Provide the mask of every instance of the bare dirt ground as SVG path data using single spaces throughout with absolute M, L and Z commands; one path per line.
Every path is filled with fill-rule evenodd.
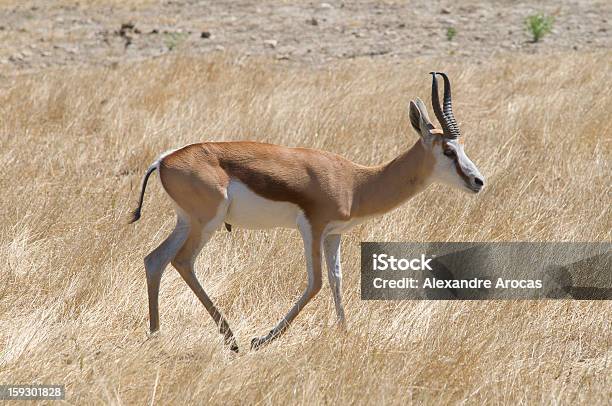
M 197 54 L 232 51 L 244 57 L 262 55 L 269 56 L 281 61 L 315 64 L 319 65 L 334 60 L 370 56 L 395 59 L 402 62 L 407 58 L 434 56 L 448 56 L 481 60 L 494 54 L 511 52 L 540 53 L 610 49 L 612 45 L 611 25 L 612 17 L 612 1 L 573 1 L 569 0 L 540 2 L 516 1 L 415 1 L 299 2 L 295 4 L 285 1 L 128 1 L 9 1 L 0 3 L 0 73 L 5 75 L 25 70 L 35 70 L 47 67 L 84 64 L 104 65 L 178 52 Z M 525 29 L 524 18 L 536 12 L 544 12 L 555 17 L 553 32 L 540 43 L 533 43 Z M 453 28 L 457 33 L 450 41 L 447 37 L 448 28 Z

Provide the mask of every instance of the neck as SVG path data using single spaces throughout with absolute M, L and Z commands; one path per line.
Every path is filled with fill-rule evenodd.
M 379 166 L 364 168 L 353 198 L 355 205 L 354 216 L 359 217 L 370 216 L 387 212 L 397 207 L 425 189 L 431 182 L 430 178 L 433 168 L 433 158 L 419 139 L 409 150 L 387 163 Z

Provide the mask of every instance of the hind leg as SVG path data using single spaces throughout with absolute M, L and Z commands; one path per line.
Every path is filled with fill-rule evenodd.
M 238 352 L 238 347 L 234 336 L 226 320 L 210 299 L 199 282 L 195 274 L 194 265 L 197 256 L 203 247 L 210 239 L 221 223 L 225 213 L 220 210 L 220 213 L 203 225 L 201 220 L 191 220 L 191 226 L 189 236 L 175 257 L 172 261 L 172 265 L 176 268 L 184 280 L 207 310 L 217 325 L 221 334 L 224 336 L 225 342 L 233 352 Z
M 144 261 L 145 265 L 148 292 L 150 333 L 156 333 L 159 329 L 159 308 L 158 304 L 159 298 L 159 291 L 161 278 L 165 269 L 175 255 L 184 243 L 188 236 L 189 232 L 189 224 L 183 215 L 178 214 L 176 226 L 173 231 L 157 248 L 147 255 Z

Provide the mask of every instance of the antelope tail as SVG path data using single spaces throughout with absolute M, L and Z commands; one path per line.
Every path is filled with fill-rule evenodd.
M 143 178 L 142 183 L 141 190 L 138 207 L 133 211 L 129 224 L 131 224 L 139 220 L 141 216 L 141 211 L 143 203 L 146 186 L 150 175 L 159 167 L 159 160 L 157 160 L 148 168 Z

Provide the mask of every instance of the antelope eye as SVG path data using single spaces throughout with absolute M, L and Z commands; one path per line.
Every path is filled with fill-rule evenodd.
M 455 156 L 455 151 L 451 149 L 444 149 L 443 154 L 444 152 L 444 155 L 451 158 Z

